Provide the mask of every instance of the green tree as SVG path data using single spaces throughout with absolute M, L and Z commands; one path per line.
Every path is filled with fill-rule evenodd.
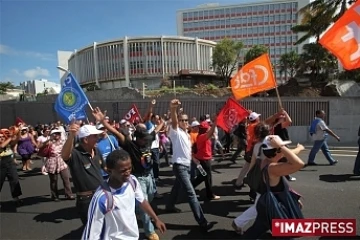
M 331 72 L 338 70 L 336 58 L 318 43 L 311 43 L 303 45 L 303 52 L 300 56 L 300 61 L 301 63 L 300 68 L 302 72 L 309 70 L 311 71 L 312 79 L 319 80 L 320 73 L 324 73 L 325 77 Z
M 251 61 L 255 59 L 268 52 L 268 48 L 266 46 L 262 45 L 256 45 L 249 49 L 245 55 L 245 60 L 244 64 L 246 64 Z
M 243 47 L 243 42 L 237 42 L 231 39 L 225 38 L 218 43 L 213 51 L 212 62 L 213 67 L 216 73 L 221 76 L 223 80 L 225 85 L 228 86 L 229 84 L 230 78 L 232 74 L 237 68 L 240 52 Z
M 305 33 L 305 35 L 299 39 L 295 44 L 300 44 L 312 37 L 315 37 L 316 41 L 319 41 L 321 35 L 329 26 L 343 15 L 347 9 L 348 4 L 356 3 L 356 0 L 315 0 L 310 3 L 301 9 L 300 8 L 299 14 L 302 15 L 302 20 L 300 24 L 295 26 L 292 28 L 293 32 L 298 33 Z M 340 11 L 337 10 L 340 9 Z
M 279 64 L 280 70 L 280 74 L 285 73 L 285 78 L 287 81 L 287 77 L 290 76 L 290 78 L 294 78 L 297 72 L 299 64 L 300 57 L 301 56 L 294 51 L 291 51 L 291 52 L 281 55 Z
M 10 82 L 1 82 L 0 85 L 0 94 L 6 94 L 7 90 L 9 89 L 13 89 L 15 88 L 13 84 Z

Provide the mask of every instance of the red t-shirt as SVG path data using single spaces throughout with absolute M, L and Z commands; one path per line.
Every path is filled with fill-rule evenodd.
M 197 136 L 196 145 L 197 149 L 197 153 L 194 155 L 196 159 L 201 160 L 205 160 L 205 161 L 213 159 L 212 158 L 212 144 L 211 140 L 207 138 L 207 134 L 206 133 Z

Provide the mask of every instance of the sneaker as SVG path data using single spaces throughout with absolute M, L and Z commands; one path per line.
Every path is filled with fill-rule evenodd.
M 338 160 L 333 161 L 335 162 L 330 163 L 331 166 L 336 165 L 338 162 Z
M 237 234 L 242 235 L 243 233 L 243 232 L 242 228 L 238 227 L 233 220 L 231 227 L 232 225 L 232 227 Z
M 148 240 L 159 240 L 159 235 L 158 237 L 157 233 L 153 233 L 148 236 L 147 237 Z

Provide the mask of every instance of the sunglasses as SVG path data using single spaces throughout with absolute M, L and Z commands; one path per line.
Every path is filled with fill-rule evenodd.
M 182 119 L 179 121 L 184 122 L 188 122 L 188 119 Z

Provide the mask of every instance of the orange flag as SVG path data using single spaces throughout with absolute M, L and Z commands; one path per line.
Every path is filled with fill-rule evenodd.
M 235 76 L 231 79 L 230 83 L 233 95 L 238 100 L 249 96 L 253 94 L 271 89 L 277 86 L 272 69 L 272 67 L 268 53 L 263 55 L 248 63 L 239 70 Z
M 360 1 L 355 2 L 350 9 L 346 11 L 344 15 L 337 21 L 334 24 L 321 38 L 319 41 L 320 44 L 326 48 L 339 59 L 345 69 L 350 70 L 360 68 Z

